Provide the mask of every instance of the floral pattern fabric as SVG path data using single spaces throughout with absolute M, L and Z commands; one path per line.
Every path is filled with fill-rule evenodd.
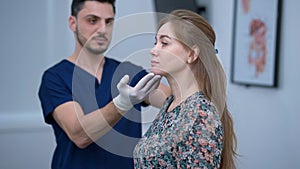
M 223 130 L 219 115 L 216 111 L 216 109 L 212 102 L 207 99 L 203 93 L 199 91 L 190 96 L 169 112 L 167 110 L 173 100 L 173 96 L 167 98 L 163 107 L 143 137 L 136 146 L 134 152 L 134 165 L 136 169 L 148 169 L 152 168 L 177 169 L 195 168 L 208 169 L 216 169 L 220 167 L 221 158 L 221 154 L 223 146 Z

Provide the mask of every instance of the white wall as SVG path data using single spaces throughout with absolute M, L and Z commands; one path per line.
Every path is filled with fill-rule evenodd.
M 51 128 L 43 123 L 40 107 L 37 97 L 37 92 L 42 72 L 48 67 L 71 54 L 73 47 L 73 36 L 67 25 L 67 20 L 69 13 L 70 0 L 66 1 L 51 1 L 29 0 L 16 3 L 7 0 L 0 7 L 1 31 L 2 42 L 0 48 L 0 75 L 1 79 L 0 90 L 0 168 L 9 169 L 31 168 L 32 169 L 49 168 L 54 146 L 54 138 Z M 238 139 L 238 152 L 241 156 L 238 161 L 239 169 L 277 169 L 286 168 L 293 169 L 300 168 L 300 146 L 298 142 L 300 136 L 298 119 L 300 119 L 300 113 L 296 106 L 299 93 L 296 87 L 300 86 L 300 79 L 298 73 L 300 60 L 298 56 L 297 44 L 300 37 L 300 22 L 297 18 L 300 14 L 299 8 L 300 0 L 283 0 L 283 8 L 280 49 L 279 87 L 274 89 L 254 87 L 247 88 L 229 83 L 228 88 L 229 106 L 234 118 L 236 132 Z M 228 75 L 228 80 L 230 76 L 233 12 L 234 0 L 221 1 L 217 0 L 211 0 L 208 10 L 209 18 L 217 33 L 217 46 L 220 58 Z M 109 54 L 122 60 L 126 59 L 133 60 L 143 65 L 147 68 L 149 65 L 148 61 L 150 57 L 148 51 L 153 45 L 152 35 L 145 32 L 145 36 L 132 35 L 123 41 L 115 44 L 114 48 L 119 50 L 110 50 Z M 123 22 L 125 16 L 146 11 L 150 12 L 154 10 L 152 0 L 133 0 L 129 1 L 117 0 L 117 17 Z M 144 26 L 143 31 L 155 31 L 152 19 L 133 24 L 128 24 L 126 29 L 133 29 L 139 26 Z M 150 112 L 158 110 L 146 108 L 143 114 L 144 121 L 148 121 L 154 117 Z M 198 0 L 199 2 L 208 0 Z M 145 128 L 149 125 L 145 124 Z
M 0 134 L 0 169 L 14 169 L 29 168 L 33 169 L 50 168 L 50 164 L 54 148 L 55 141 L 53 135 L 52 129 L 44 123 L 37 95 L 38 89 L 43 71 L 48 67 L 62 58 L 70 54 L 72 49 L 72 34 L 67 28 L 67 20 L 69 13 L 69 4 L 64 1 L 53 1 L 30 0 L 26 1 L 3 1 L 0 7 L 0 12 L 1 28 L 0 35 L 1 39 L 0 52 L 1 56 L 0 69 L 1 84 L 0 85 Z
M 26 168 L 35 169 L 50 168 L 50 165 L 54 148 L 54 139 L 51 128 L 45 125 L 40 117 L 30 112 L 23 112 L 23 114 L 16 113 L 12 114 L 0 114 L 0 141 L 0 169 L 21 169 Z
M 275 89 L 252 87 L 247 88 L 229 83 L 228 89 L 229 103 L 235 122 L 236 133 L 238 138 L 238 152 L 241 156 L 239 159 L 239 168 L 244 169 L 279 169 L 286 168 L 293 169 L 300 168 L 300 146 L 297 140 L 300 140 L 300 134 L 299 130 L 300 126 L 299 120 L 300 116 L 298 106 L 298 95 L 300 94 L 298 87 L 300 84 L 299 66 L 300 60 L 297 53 L 298 49 L 298 40 L 300 37 L 300 20 L 296 18 L 300 15 L 299 7 L 300 1 L 294 0 L 283 0 L 283 5 L 281 31 L 279 73 L 279 87 Z M 217 33 L 217 46 L 219 49 L 219 54 L 229 78 L 230 76 L 232 35 L 233 21 L 233 0 L 223 1 L 218 1 L 214 0 L 212 6 L 212 23 Z

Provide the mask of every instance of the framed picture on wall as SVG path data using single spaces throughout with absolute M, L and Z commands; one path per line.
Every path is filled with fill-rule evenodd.
M 249 86 L 256 85 L 254 86 L 277 87 L 279 50 L 279 41 L 281 6 L 281 0 L 269 0 L 265 1 L 259 0 L 235 0 L 234 16 L 233 41 L 232 57 L 231 80 L 234 83 Z

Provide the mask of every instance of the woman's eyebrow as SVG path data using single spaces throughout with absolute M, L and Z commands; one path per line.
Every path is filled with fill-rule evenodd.
M 159 38 L 160 39 L 166 38 L 171 39 L 172 39 L 170 36 L 166 35 L 160 35 Z

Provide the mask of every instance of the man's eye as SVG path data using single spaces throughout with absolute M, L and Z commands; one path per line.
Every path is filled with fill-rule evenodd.
M 114 20 L 112 19 L 108 19 L 107 21 L 106 19 L 106 24 L 113 24 Z
M 87 21 L 91 24 L 95 24 L 96 23 L 96 19 L 90 19 Z

